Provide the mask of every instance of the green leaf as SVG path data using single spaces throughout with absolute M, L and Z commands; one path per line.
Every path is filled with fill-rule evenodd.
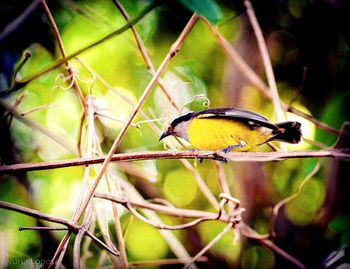
M 350 98 L 350 92 L 345 92 L 331 98 L 329 102 L 323 110 L 320 121 L 328 124 L 333 127 L 340 129 L 343 123 L 348 120 L 348 115 L 347 111 Z M 316 140 L 330 146 L 336 141 L 337 137 L 326 132 L 322 130 L 318 130 L 316 134 Z
M 183 6 L 192 11 L 197 13 L 202 16 L 206 17 L 210 22 L 214 24 L 221 20 L 223 15 L 219 6 L 216 2 L 215 0 L 178 0 Z

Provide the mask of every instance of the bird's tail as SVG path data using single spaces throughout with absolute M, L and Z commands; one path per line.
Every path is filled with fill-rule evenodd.
M 298 122 L 292 121 L 288 121 L 286 122 L 278 123 L 275 125 L 279 128 L 275 130 L 274 130 L 272 134 L 275 135 L 269 140 L 277 140 L 289 143 L 295 144 L 299 143 L 302 135 L 301 130 L 301 124 Z

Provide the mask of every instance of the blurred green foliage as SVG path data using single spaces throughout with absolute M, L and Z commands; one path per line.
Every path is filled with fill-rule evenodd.
M 126 234 L 125 233 L 126 246 L 128 253 L 130 256 L 130 261 L 147 260 L 151 260 L 164 259 L 168 251 L 167 244 L 159 233 L 156 228 L 151 227 L 151 226 L 133 218 L 129 221 Z
M 348 73 L 349 63 L 348 52 L 349 38 L 342 30 L 343 24 L 330 25 L 338 30 L 341 44 L 331 45 L 323 40 L 309 49 L 308 36 L 311 32 L 316 35 L 314 25 L 308 25 L 309 13 L 323 7 L 309 1 L 290 0 L 283 3 L 268 0 L 265 8 L 257 1 L 253 2 L 269 47 L 281 98 L 287 103 L 297 96 L 293 106 L 336 128 L 340 128 L 344 121 L 349 119 L 349 79 L 341 74 Z M 79 60 L 70 61 L 84 96 L 93 95 L 95 108 L 102 115 L 96 116 L 96 140 L 106 154 L 124 124 L 138 99 L 152 77 L 144 62 L 131 31 L 127 31 L 78 56 Z M 80 121 L 83 111 L 63 66 L 36 79 L 17 92 L 3 99 L 10 106 L 23 94 L 23 99 L 15 109 L 61 139 L 61 142 L 56 142 L 36 128 L 13 119 L 8 129 L 11 134 L 12 153 L 16 162 L 35 162 L 67 159 L 76 157 Z M 273 120 L 273 106 L 252 86 L 246 83 L 242 74 L 233 84 L 244 83 L 239 89 L 235 89 L 236 99 L 229 99 L 228 94 L 232 89 L 228 79 L 231 75 L 229 61 L 211 33 L 202 21 L 198 22 L 162 76 L 174 101 L 183 111 L 203 109 L 208 97 L 211 107 L 233 105 L 253 110 Z M 333 250 L 349 243 L 349 212 L 337 212 L 321 225 L 320 220 L 325 212 L 328 190 L 335 182 L 327 182 L 328 172 L 338 168 L 322 159 L 322 168 L 306 184 L 298 196 L 281 210 L 277 224 L 279 243 L 310 267 L 319 267 L 323 257 Z M 262 233 L 267 232 L 273 206 L 281 200 L 296 192 L 302 181 L 316 167 L 316 159 L 293 159 L 281 162 L 267 163 L 258 169 L 248 163 L 241 166 L 222 164 L 223 173 L 233 196 L 241 200 L 246 210 L 242 219 Z M 222 35 L 235 44 L 247 33 L 247 21 L 238 15 L 244 11 L 242 3 L 228 3 L 224 1 L 178 0 L 163 3 L 135 25 L 155 67 L 159 65 L 194 11 L 212 21 Z M 71 219 L 79 196 L 84 171 L 82 167 L 44 170 L 15 176 L 5 175 L 0 179 L 0 200 L 33 208 L 46 213 Z M 134 162 L 135 167 L 120 169 L 114 165 L 110 168 L 114 175 L 132 183 L 145 199 L 162 198 L 176 207 L 210 211 L 214 211 L 196 183 L 195 177 L 178 160 L 160 160 L 145 162 Z M 68 55 L 105 36 L 126 23 L 112 1 L 68 1 L 53 1 L 52 10 Z M 211 248 L 208 255 L 211 261 L 202 268 L 215 268 L 216 263 L 228 268 L 284 268 L 290 264 L 271 251 L 258 245 L 252 240 L 242 240 L 231 230 Z M 37 226 L 33 218 L 0 209 L 0 258 L 41 258 L 46 244 L 40 234 L 32 231 L 18 232 L 18 226 Z M 128 260 L 133 261 L 173 258 L 173 253 L 158 230 L 130 216 L 126 210 L 120 210 Z M 119 152 L 163 150 L 157 135 L 138 114 L 119 148 Z M 173 233 L 193 256 L 220 232 L 226 224 L 210 220 L 188 230 Z M 19 72 L 18 79 L 22 79 L 38 72 L 61 57 L 56 44 L 53 49 L 42 41 L 35 40 L 19 51 L 28 49 L 32 56 Z M 163 130 L 178 112 L 157 85 L 141 109 L 151 118 L 158 129 Z M 210 161 L 196 161 L 190 161 L 216 198 L 221 193 L 217 167 Z M 305 119 L 296 118 L 302 122 L 304 136 L 329 146 L 335 142 L 336 136 L 317 128 Z M 150 1 L 120 1 L 133 19 Z M 98 202 L 98 210 L 106 219 L 115 238 L 115 231 L 110 203 Z M 251 66 L 264 78 L 263 69 L 260 64 L 260 53 L 248 51 Z M 102 252 L 96 245 L 85 248 L 94 254 L 88 260 L 90 267 L 98 266 Z M 162 216 L 161 219 L 170 224 L 181 224 L 185 220 Z M 86 122 L 82 129 L 82 146 L 85 153 L 87 143 Z M 299 246 L 296 240 L 316 226 L 319 233 L 310 232 L 302 238 L 305 246 Z M 292 145 L 289 150 L 317 148 L 303 142 L 300 147 Z M 52 31 L 42 33 L 43 38 L 55 44 Z M 303 66 L 309 67 L 304 84 L 300 75 Z M 332 36 L 325 26 L 323 39 L 331 42 Z M 52 233 L 55 241 L 54 249 L 62 237 L 62 233 Z M 101 182 L 98 191 L 108 191 L 107 182 Z M 340 17 L 344 11 L 331 6 Z M 23 268 L 17 264 L 8 264 L 8 268 Z M 319 54 L 313 58 L 314 49 L 321 47 Z M 2 74 L 1 85 L 8 83 Z M 314 59 L 327 59 L 321 64 Z M 344 196 L 349 195 L 349 189 L 344 189 Z M 90 178 L 94 178 L 96 171 L 91 171 Z M 102 228 L 96 227 L 101 238 Z M 311 254 L 319 260 L 310 260 Z M 239 47 L 240 52 L 244 55 L 244 48 Z M 94 69 L 91 74 L 87 65 Z M 49 26 L 45 18 L 42 23 Z M 59 145 L 63 141 L 67 147 Z M 256 42 L 253 36 L 250 43 Z M 12 43 L 21 42 L 20 38 Z M 260 150 L 269 150 L 267 146 Z

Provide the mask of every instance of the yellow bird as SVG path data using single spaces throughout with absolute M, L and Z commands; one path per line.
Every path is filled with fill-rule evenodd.
M 277 140 L 294 144 L 299 143 L 301 136 L 301 123 L 294 121 L 290 121 L 274 124 L 270 122 L 262 116 L 256 113 L 244 110 L 233 108 L 215 108 L 194 112 L 189 112 L 179 116 L 174 119 L 166 131 L 161 135 L 160 140 L 170 135 L 179 137 L 186 140 L 195 148 L 205 150 L 222 150 L 226 153 L 232 151 L 253 151 L 259 146 L 273 140 Z

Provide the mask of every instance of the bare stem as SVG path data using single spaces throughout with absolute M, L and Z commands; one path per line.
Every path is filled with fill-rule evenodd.
M 190 261 L 193 258 L 178 258 L 176 259 L 166 259 L 141 261 L 137 261 L 131 262 L 129 264 L 131 268 L 142 266 L 147 266 L 149 267 L 154 266 L 169 265 L 184 264 Z M 202 256 L 197 259 L 196 262 L 207 262 L 208 260 L 208 258 Z
M 203 194 L 208 200 L 213 207 L 213 208 L 218 209 L 219 209 L 219 203 L 201 176 L 191 164 L 186 160 L 181 160 L 181 161 L 186 168 L 194 177 L 194 178 L 196 181 L 199 188 Z
M 144 102 L 151 91 L 161 73 L 162 73 L 168 64 L 171 59 L 173 58 L 180 48 L 181 45 L 195 24 L 198 19 L 198 15 L 194 14 L 191 18 L 189 22 L 184 29 L 177 41 L 174 43 L 169 52 L 158 69 L 156 73 L 153 77 L 144 91 L 138 102 L 134 108 L 126 123 L 115 140 L 109 152 L 103 162 L 101 168 L 94 181 L 92 186 L 83 203 L 79 213 L 73 221 L 78 221 L 81 217 L 88 204 L 92 197 L 102 177 L 106 170 L 109 163 L 112 159 L 113 155 L 117 150 L 120 144 L 122 139 L 131 123 L 141 106 Z
M 151 75 L 154 76 L 156 72 L 156 71 L 150 57 L 144 44 L 134 25 L 133 24 L 130 28 L 135 38 L 137 45 Z M 177 110 L 180 111 L 180 107 L 176 104 L 174 100 L 171 96 L 168 90 L 164 81 L 160 78 L 158 80 L 158 84 L 166 97 Z M 118 0 L 114 0 L 114 2 L 117 7 L 120 11 L 123 16 L 126 20 L 128 23 L 130 20 L 130 18 L 127 12 Z
M 257 39 L 258 45 L 263 61 L 268 82 L 272 97 L 272 101 L 274 108 L 276 119 L 277 122 L 281 122 L 285 120 L 285 118 L 283 115 L 279 96 L 275 79 L 272 66 L 269 55 L 265 40 L 264 39 L 263 34 L 260 27 L 253 8 L 251 3 L 249 0 L 245 0 L 244 3 L 246 7 L 248 17 L 250 21 L 256 37 Z
M 218 215 L 217 213 L 205 212 L 196 210 L 182 209 L 177 208 L 170 206 L 156 204 L 144 201 L 137 201 L 126 199 L 126 197 L 122 197 L 114 195 L 103 193 L 95 193 L 94 197 L 105 199 L 124 205 L 128 203 L 133 207 L 144 209 L 148 209 L 154 211 L 165 214 L 183 218 L 200 218 L 217 219 Z M 220 220 L 225 221 L 229 220 L 224 216 L 220 216 Z
M 29 83 L 45 74 L 49 73 L 68 61 L 73 58 L 110 39 L 121 34 L 126 31 L 130 27 L 138 22 L 152 10 L 156 7 L 155 3 L 153 3 L 148 6 L 135 18 L 125 25 L 93 43 L 82 48 L 78 50 L 64 58 L 61 59 L 50 65 L 44 69 L 20 81 L 16 81 L 14 86 L 0 93 L 0 97 L 7 95 L 11 93 L 20 89 Z
M 299 268 L 304 269 L 306 269 L 306 266 L 301 262 L 297 259 L 280 248 L 271 241 L 264 237 L 259 236 L 255 231 L 245 224 L 241 222 L 241 228 L 240 230 L 242 234 L 248 238 L 250 238 L 257 241 L 258 242 L 262 245 L 270 249 L 276 253 L 280 255 L 291 262 L 292 263 Z
M 285 205 L 290 202 L 297 197 L 298 197 L 301 192 L 308 181 L 319 171 L 320 167 L 320 161 L 318 161 L 316 165 L 312 171 L 305 177 L 299 185 L 297 191 L 291 195 L 278 202 L 273 208 L 273 213 L 270 222 L 270 234 L 271 238 L 276 236 L 275 229 L 275 225 L 278 215 L 280 209 Z
M 66 54 L 62 39 L 59 32 L 58 28 L 56 24 L 49 8 L 45 0 L 41 0 L 43 6 L 51 26 L 54 32 L 55 37 L 58 43 L 59 48 L 62 56 L 64 59 L 67 58 L 67 54 Z M 86 117 L 88 113 L 87 111 L 87 107 L 83 94 L 77 81 L 75 77 L 74 72 L 71 67 L 67 60 L 65 63 L 66 68 L 68 72 L 72 79 L 73 84 L 73 88 L 74 88 L 76 93 L 79 98 L 85 114 Z
M 36 210 L 17 205 L 12 204 L 2 201 L 0 201 L 0 208 L 1 208 L 14 211 L 30 216 L 34 218 L 40 219 L 55 223 L 64 225 L 72 231 L 77 232 L 79 229 L 78 225 L 77 225 L 73 222 L 69 221 L 65 219 L 54 216 L 49 215 Z
M 268 87 L 256 73 L 252 69 L 244 60 L 239 54 L 231 45 L 217 30 L 208 20 L 203 17 L 201 17 L 219 44 L 223 49 L 230 59 L 235 64 L 245 77 L 245 78 L 249 80 L 251 84 L 255 86 L 267 99 L 272 100 L 273 98 L 272 94 Z M 328 132 L 338 135 L 340 134 L 339 130 L 319 121 L 315 118 L 287 104 L 280 100 L 283 111 L 291 112 L 304 118 L 308 120 L 314 124 L 319 128 Z
M 327 150 L 292 151 L 290 152 L 231 152 L 227 154 L 210 151 L 193 151 L 189 150 L 185 151 L 178 151 L 174 152 L 170 151 L 160 151 L 140 152 L 122 153 L 112 155 L 110 161 L 114 162 L 119 161 L 132 161 L 158 159 L 206 159 L 239 162 L 267 162 L 286 159 L 299 158 L 329 158 L 350 159 L 349 149 L 329 149 Z M 36 163 L 25 163 L 0 166 L 0 174 L 6 174 L 38 170 L 44 170 L 86 165 L 91 164 L 103 163 L 107 157 L 105 156 L 99 156 L 101 157 L 79 158 L 64 160 Z
M 184 267 L 184 269 L 188 269 L 192 263 L 193 263 L 198 259 L 201 257 L 221 238 L 233 227 L 233 223 L 229 223 L 220 233 L 215 236 L 213 240 L 212 240 L 199 252 L 192 258 L 190 262 L 187 263 Z
M 2 43 L 4 39 L 16 30 L 20 25 L 24 23 L 27 18 L 34 12 L 40 3 L 40 0 L 33 0 L 28 6 L 18 17 L 5 26 L 2 30 L 0 34 L 0 43 Z
M 43 134 L 54 141 L 59 145 L 65 149 L 70 153 L 74 155 L 78 155 L 77 154 L 73 146 L 67 141 L 63 139 L 55 133 L 50 131 L 46 129 L 36 122 L 27 117 L 23 116 L 14 108 L 8 105 L 0 99 L 0 106 L 4 107 L 6 111 L 12 115 L 19 121 L 35 130 L 36 130 Z

